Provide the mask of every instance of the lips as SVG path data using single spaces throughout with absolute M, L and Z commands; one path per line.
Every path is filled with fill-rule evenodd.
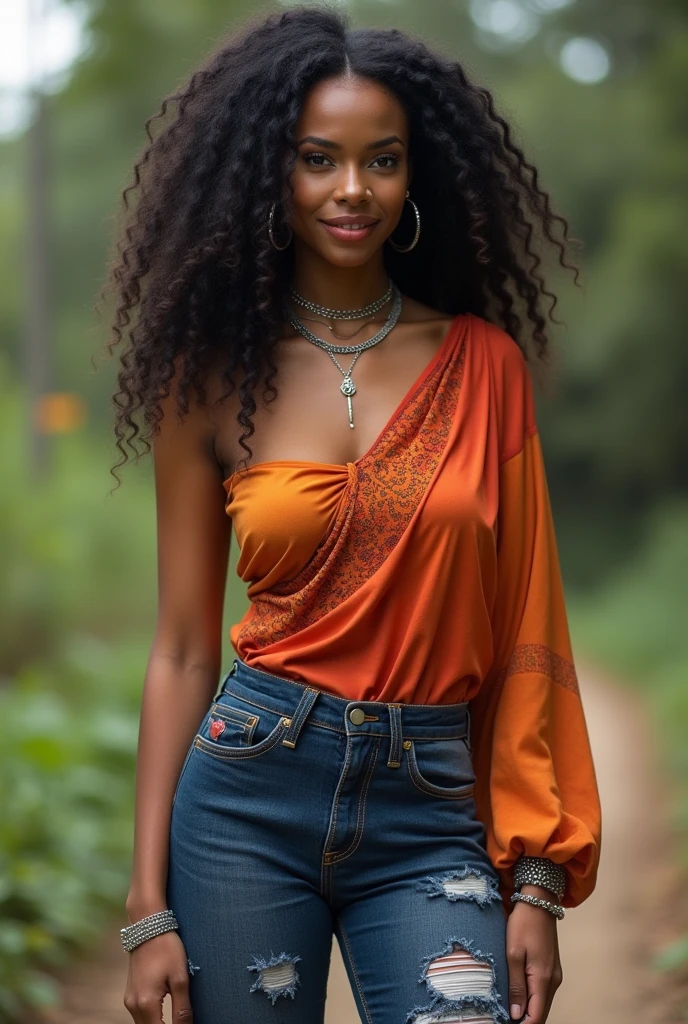
M 357 219 L 351 218 L 334 218 L 328 221 L 322 220 L 321 222 L 329 234 L 340 240 L 351 242 L 361 241 L 367 238 L 373 231 L 378 221 L 369 217 L 361 217 Z
M 377 223 L 377 219 L 368 215 L 341 215 L 343 216 L 323 220 L 322 222 L 330 226 L 345 227 L 359 226 L 366 227 Z
M 361 230 L 367 227 L 371 226 L 371 224 L 356 223 L 336 225 L 329 222 L 323 222 L 329 227 L 336 227 L 343 230 Z

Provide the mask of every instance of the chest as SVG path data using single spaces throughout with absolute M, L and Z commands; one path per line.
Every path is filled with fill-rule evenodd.
M 395 416 L 431 371 L 439 353 L 442 337 L 434 336 L 396 341 L 390 336 L 378 345 L 359 354 L 351 374 L 356 391 L 350 396 L 353 424 L 351 428 L 347 397 L 341 390 L 344 375 L 327 353 L 301 338 L 278 346 L 276 375 L 273 382 L 277 395 L 269 401 L 263 400 L 260 387 L 254 394 L 257 406 L 252 418 L 254 431 L 248 442 L 252 452 L 251 465 L 289 459 L 341 466 L 356 462 L 368 454 Z M 239 443 L 238 417 L 242 405 L 236 393 L 228 403 L 219 423 L 216 439 L 216 451 L 228 477 L 246 453 Z M 351 354 L 334 354 L 343 371 L 347 371 L 353 362 Z

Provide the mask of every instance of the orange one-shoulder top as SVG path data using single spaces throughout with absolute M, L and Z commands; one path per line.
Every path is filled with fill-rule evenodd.
M 476 809 L 486 831 L 487 852 L 499 875 L 505 907 L 513 886 L 513 867 L 520 854 L 550 858 L 566 867 L 568 882 L 563 906 L 577 906 L 595 886 L 601 839 L 600 802 L 587 727 L 572 654 L 557 547 L 528 364 L 519 346 L 505 331 L 477 315 L 456 315 L 441 347 L 401 401 L 368 453 L 345 465 L 286 460 L 256 464 L 226 479 L 227 504 L 240 550 L 237 572 L 248 588 L 249 610 L 229 631 L 233 650 L 250 666 L 307 683 L 347 699 L 413 703 L 470 702 Z

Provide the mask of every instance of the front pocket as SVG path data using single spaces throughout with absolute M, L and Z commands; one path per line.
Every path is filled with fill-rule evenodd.
M 212 705 L 194 740 L 194 747 L 219 759 L 237 759 L 255 757 L 269 750 L 278 743 L 289 726 L 290 720 L 276 712 L 254 706 L 225 690 Z
M 202 735 L 222 746 L 243 747 L 249 746 L 253 743 L 255 731 L 259 721 L 259 716 L 243 709 L 233 707 L 221 702 L 217 701 L 212 704 L 209 715 L 209 720 L 202 724 L 206 727 L 200 731 Z
M 407 753 L 407 765 L 410 778 L 414 785 L 424 793 L 446 799 L 462 799 L 470 797 L 474 793 L 475 779 L 470 752 L 465 739 L 444 739 L 411 741 Z

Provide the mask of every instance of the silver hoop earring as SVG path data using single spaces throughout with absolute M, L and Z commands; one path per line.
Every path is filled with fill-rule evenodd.
M 399 252 L 407 252 L 414 248 L 417 243 L 420 234 L 421 224 L 419 212 L 418 208 L 414 201 L 410 199 L 408 189 L 406 192 L 406 198 L 411 204 L 414 210 L 416 221 L 416 228 L 413 240 L 408 246 L 400 246 L 394 242 L 390 235 L 387 239 L 392 247 L 394 249 Z
M 288 226 L 289 234 L 289 238 L 285 245 L 281 246 L 276 244 L 273 232 L 274 222 L 274 214 L 276 205 L 273 201 L 269 215 L 268 230 L 270 241 L 274 248 L 281 251 L 289 247 L 293 237 L 293 231 L 290 226 Z

